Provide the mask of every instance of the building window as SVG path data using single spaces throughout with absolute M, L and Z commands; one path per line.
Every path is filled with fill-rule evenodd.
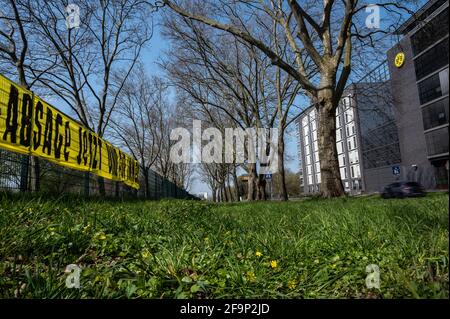
M 414 60 L 417 81 L 418 80 L 447 65 L 448 65 L 449 53 L 448 47 L 449 45 L 449 39 L 447 38 L 435 46 Z
M 354 168 L 355 167 L 351 166 L 351 177 L 354 178 L 355 177 Z
M 401 163 L 401 157 L 399 143 L 395 141 L 395 143 L 385 145 L 382 147 L 371 149 L 364 151 L 362 155 L 363 159 L 364 168 L 367 169 L 379 167 L 388 166 L 395 164 Z
M 358 163 L 358 152 L 356 151 L 351 151 L 349 154 L 350 164 Z
M 355 149 L 357 146 L 356 140 L 356 136 L 353 136 L 353 145 Z
M 411 37 L 411 42 L 414 55 L 418 54 L 426 49 L 449 33 L 447 27 L 442 26 L 448 26 L 449 22 L 448 16 L 449 12 L 448 8 L 443 10 L 439 15 L 430 21 Z
M 351 150 L 352 148 L 351 141 L 348 141 L 348 150 Z
M 320 162 L 316 162 L 315 165 L 315 167 L 316 173 L 320 173 Z
M 338 144 L 337 142 L 337 153 L 339 154 L 343 153 L 343 142 L 339 142 Z
M 420 103 L 424 104 L 441 96 L 442 96 L 442 91 L 441 87 L 439 74 L 436 74 L 423 81 L 418 84 Z
M 305 126 L 304 128 L 303 126 L 304 136 L 308 136 L 309 134 L 309 126 Z
M 439 154 L 448 153 L 449 151 L 449 144 L 448 127 L 447 127 L 440 129 L 429 132 L 425 134 L 426 142 L 427 146 L 428 156 L 438 155 Z
M 425 131 L 426 130 L 442 125 L 449 123 L 449 101 L 448 97 L 427 106 L 422 109 L 423 121 Z
M 309 118 L 306 117 L 302 118 L 302 125 L 303 127 L 307 127 L 308 125 L 308 119 Z
M 309 145 L 309 136 L 305 136 L 304 140 L 305 144 L 305 146 Z
M 339 166 L 341 167 L 345 166 L 345 155 L 343 154 L 341 155 L 339 155 L 338 158 Z
M 351 165 L 352 173 L 352 177 L 355 178 L 360 178 L 361 176 L 360 170 L 360 166 L 358 165 L 353 165 L 352 167 Z

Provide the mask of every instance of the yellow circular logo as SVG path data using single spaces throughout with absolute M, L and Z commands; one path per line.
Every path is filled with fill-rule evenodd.
M 395 66 L 398 68 L 402 67 L 405 61 L 405 54 L 402 52 L 398 53 L 395 57 Z

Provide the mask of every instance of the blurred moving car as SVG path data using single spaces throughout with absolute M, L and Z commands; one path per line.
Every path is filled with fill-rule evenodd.
M 381 195 L 384 198 L 397 198 L 412 197 L 416 197 L 425 196 L 426 193 L 424 189 L 419 183 L 415 182 L 396 182 L 386 186 L 383 191 Z

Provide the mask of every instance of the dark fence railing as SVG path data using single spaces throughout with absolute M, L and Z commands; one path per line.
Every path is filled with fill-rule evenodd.
M 48 194 L 62 194 L 67 193 L 85 196 L 101 196 L 115 198 L 137 198 L 160 199 L 164 198 L 197 199 L 192 195 L 172 182 L 164 178 L 157 173 L 151 170 L 149 172 L 149 182 L 148 191 L 146 195 L 143 179 L 142 177 L 140 182 L 141 186 L 139 190 L 130 187 L 120 182 L 105 179 L 101 179 L 96 175 L 88 172 L 84 172 L 66 168 L 42 159 L 37 159 L 31 156 L 18 154 L 4 149 L 0 149 L 0 191 L 19 192 L 38 192 Z

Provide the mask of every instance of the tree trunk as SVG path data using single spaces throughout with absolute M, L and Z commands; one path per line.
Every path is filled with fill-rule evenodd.
M 236 170 L 236 168 L 234 165 L 233 170 L 233 175 L 234 189 L 234 194 L 236 201 L 240 201 L 240 196 L 239 183 Z
M 217 191 L 215 187 L 212 187 L 212 201 L 215 202 L 216 202 L 217 197 L 217 193 L 216 193 Z
M 266 185 L 266 181 L 264 177 L 265 176 L 261 174 L 259 175 L 258 176 L 257 182 L 258 190 L 257 188 L 258 194 L 258 200 L 267 200 Z
M 231 187 L 229 183 L 227 186 L 228 198 L 229 200 L 227 201 L 232 202 L 234 201 L 233 192 L 231 191 Z
M 40 162 L 38 157 L 36 157 L 32 156 L 31 159 L 32 164 L 31 167 L 31 179 L 32 179 L 31 183 L 32 191 L 35 192 L 39 192 L 40 190 Z
M 318 140 L 321 176 L 321 193 L 323 197 L 327 198 L 344 196 L 345 194 L 341 179 L 337 154 L 336 139 L 336 114 L 337 102 L 334 101 L 333 93 L 333 89 L 322 89 L 318 94 L 318 113 L 319 117 L 318 128 Z
M 254 163 L 250 164 L 249 163 L 248 182 L 248 192 L 247 197 L 248 201 L 252 201 L 255 200 L 255 186 L 257 177 L 256 172 L 256 164 Z
M 225 181 L 224 181 L 222 185 L 223 194 L 224 194 L 223 200 L 224 202 L 228 202 L 229 201 L 227 191 L 227 187 Z
M 287 191 L 285 174 L 284 159 L 284 152 L 285 146 L 284 139 L 284 135 L 285 134 L 281 133 L 278 136 L 278 170 L 280 181 L 280 198 L 283 202 L 288 200 L 288 195 Z

